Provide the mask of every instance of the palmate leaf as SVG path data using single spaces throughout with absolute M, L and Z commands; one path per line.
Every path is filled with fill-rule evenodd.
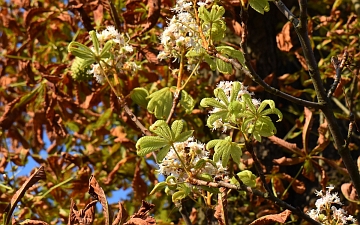
M 156 150 L 164 147 L 168 145 L 168 141 L 163 138 L 156 136 L 146 136 L 139 139 L 136 144 L 137 152 L 137 153 L 139 156 L 143 156 Z
M 257 178 L 252 172 L 248 170 L 245 170 L 238 173 L 237 174 L 237 175 L 244 184 L 248 186 L 253 188 L 256 187 L 256 178 Z M 235 184 L 239 184 L 239 183 L 234 176 L 229 183 Z
M 242 154 L 242 151 L 240 145 L 236 143 L 231 141 L 231 136 L 230 138 L 229 136 L 224 139 L 217 139 L 209 141 L 206 146 L 207 149 L 210 149 L 214 147 L 215 153 L 213 157 L 213 161 L 217 163 L 220 159 L 223 167 L 226 167 L 230 157 L 231 156 L 234 161 L 238 164 L 240 163 L 240 158 Z
M 179 120 L 174 121 L 170 128 L 166 122 L 162 120 L 157 120 L 154 124 L 150 126 L 150 130 L 158 136 L 146 136 L 139 139 L 136 144 L 137 152 L 138 156 L 143 156 L 159 149 L 161 150 L 157 154 L 157 159 L 159 162 L 163 160 L 166 155 L 175 142 L 183 142 L 187 140 L 193 134 L 193 130 L 182 132 L 184 126 L 183 121 Z

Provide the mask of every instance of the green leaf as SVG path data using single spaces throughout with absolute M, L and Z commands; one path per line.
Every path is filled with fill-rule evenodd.
M 146 136 L 141 138 L 136 142 L 137 153 L 139 156 L 143 156 L 156 150 L 164 147 L 168 145 L 168 141 L 160 137 L 154 136 Z
M 217 162 L 221 159 L 223 167 L 226 167 L 228 163 L 230 156 L 231 156 L 234 161 L 235 162 L 239 164 L 242 153 L 241 147 L 236 143 L 231 141 L 231 136 L 230 138 L 229 136 L 224 139 L 219 139 L 211 140 L 211 141 L 207 143 L 206 148 L 207 149 L 214 147 L 215 155 L 214 153 L 213 159 L 216 163 Z
M 157 183 L 152 190 L 149 195 L 153 195 L 155 193 L 160 191 L 166 187 L 167 185 L 165 181 L 159 183 Z
M 91 37 L 93 45 L 95 50 L 95 54 L 97 55 L 101 55 L 99 54 L 100 52 L 100 44 L 95 31 L 93 30 L 89 32 L 89 34 Z
M 205 54 L 204 57 L 205 62 L 209 65 L 211 70 L 214 71 L 216 70 L 217 66 L 216 67 L 216 62 L 207 54 Z
M 172 196 L 172 201 L 174 202 L 179 201 L 185 198 L 190 194 L 191 190 L 186 184 L 180 184 L 177 189 L 180 191 L 175 192 Z
M 95 62 L 95 55 L 90 48 L 78 42 L 71 42 L 68 47 L 68 51 L 72 54 L 80 58 L 87 60 L 87 59 L 92 60 Z
M 163 160 L 169 151 L 171 147 L 171 145 L 168 145 L 166 146 L 161 149 L 160 150 L 157 154 L 156 157 L 157 161 L 160 162 Z
M 109 122 L 109 119 L 112 113 L 112 109 L 110 108 L 106 110 L 98 119 L 94 127 L 93 128 L 93 129 L 97 129 L 101 127 L 108 122 Z
M 202 174 L 197 174 L 196 176 L 198 179 L 210 182 L 214 181 L 213 180 L 213 179 L 211 175 L 207 173 L 200 173 Z
M 222 54 L 224 54 L 232 58 L 233 58 L 237 59 L 243 66 L 245 63 L 245 59 L 242 52 L 233 48 L 234 47 L 226 46 L 220 46 L 216 47 L 217 52 L 218 51 Z
M 212 22 L 214 22 L 221 19 L 225 12 L 225 11 L 224 7 L 217 5 L 213 5 L 210 12 L 210 15 L 209 15 Z
M 186 91 L 182 90 L 181 93 L 180 105 L 184 107 L 186 113 L 189 114 L 191 113 L 195 105 L 195 101 L 192 97 L 192 96 L 187 93 Z
M 154 114 L 157 119 L 166 119 L 170 113 L 172 105 L 173 97 L 173 92 L 172 94 L 170 87 L 166 87 L 162 89 L 153 93 L 149 96 L 146 98 L 151 100 L 148 102 L 147 108 L 150 113 Z
M 203 98 L 200 103 L 200 106 L 205 107 L 212 107 L 216 108 L 227 109 L 227 106 L 224 104 L 220 102 L 213 98 Z
M 139 88 L 134 88 L 131 93 L 131 99 L 137 104 L 145 108 L 146 108 L 147 104 L 148 104 L 148 100 L 146 99 L 149 95 L 148 91 L 144 88 L 137 87 Z
M 199 18 L 203 20 L 204 22 L 209 23 L 211 22 L 210 13 L 204 6 L 201 6 L 198 10 L 199 14 Z
M 231 64 L 224 61 L 218 58 L 216 58 L 216 63 L 218 71 L 224 74 L 228 74 L 232 73 L 233 69 Z
M 173 133 L 173 135 L 175 138 L 180 135 L 180 134 L 183 129 L 183 125 L 184 125 L 182 120 L 177 120 L 173 122 L 171 126 L 171 130 Z
M 237 174 L 237 175 L 244 184 L 248 186 L 253 188 L 256 187 L 256 181 L 257 177 L 250 171 L 249 170 L 245 170 L 238 173 Z M 239 184 L 239 183 L 234 176 L 231 180 L 231 183 L 234 184 Z
M 264 14 L 264 12 L 268 12 L 270 10 L 270 6 L 267 0 L 249 0 L 249 3 L 252 8 L 258 12 L 262 14 Z
M 228 98 L 223 89 L 219 88 L 216 88 L 214 91 L 214 95 L 227 105 L 229 104 Z
M 188 130 L 190 131 L 186 131 L 182 133 L 175 138 L 174 142 L 183 142 L 187 140 L 188 138 L 192 136 L 194 131 L 192 130 Z
M 109 58 L 110 54 L 110 50 L 115 43 L 113 40 L 110 40 L 106 42 L 100 54 L 100 58 Z
M 167 140 L 167 141 L 171 141 L 175 138 L 173 133 L 166 122 L 167 121 L 161 120 L 157 120 L 154 124 L 149 127 L 150 131 Z

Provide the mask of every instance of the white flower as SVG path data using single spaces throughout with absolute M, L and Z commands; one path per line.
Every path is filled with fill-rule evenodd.
M 350 222 L 355 223 L 356 220 L 351 215 L 347 216 L 347 212 L 341 208 L 338 209 L 334 206 L 332 204 L 342 205 L 342 204 L 338 195 L 338 193 L 331 194 L 330 192 L 334 189 L 334 186 L 330 186 L 326 188 L 329 189 L 324 194 L 322 190 L 318 191 L 315 191 L 316 196 L 320 197 L 315 203 L 316 209 L 312 209 L 306 213 L 311 217 L 311 218 L 317 221 L 328 224 L 332 224 L 335 223 L 340 225 L 347 224 L 347 222 Z M 319 217 L 321 214 L 324 215 L 322 221 L 319 221 Z M 328 210 L 331 209 L 331 211 Z
M 182 165 L 176 153 L 177 152 L 183 161 L 192 173 L 201 174 L 206 173 L 214 176 L 219 174 L 223 174 L 227 171 L 219 164 L 215 164 L 218 166 L 216 167 L 209 163 L 206 163 L 204 167 L 197 169 L 194 168 L 197 162 L 202 159 L 208 159 L 209 153 L 205 148 L 204 144 L 197 142 L 192 136 L 184 142 L 173 143 L 176 151 L 172 148 L 171 148 L 161 163 L 159 163 L 159 168 L 158 172 L 166 176 L 174 176 L 178 182 L 184 182 L 189 177 Z

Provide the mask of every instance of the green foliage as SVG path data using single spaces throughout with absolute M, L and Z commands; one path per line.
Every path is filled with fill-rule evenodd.
M 266 100 L 262 101 L 259 107 L 257 108 L 252 101 L 250 95 L 244 94 L 242 97 L 242 109 L 247 109 L 236 116 L 242 117 L 243 121 L 241 127 L 242 132 L 247 133 L 253 134 L 254 138 L 258 141 L 261 141 L 261 136 L 266 137 L 273 136 L 276 132 L 276 128 L 271 119 L 268 115 L 271 114 L 276 114 L 280 118 L 276 121 L 281 121 L 283 116 L 281 112 L 275 106 L 274 101 L 270 100 Z M 265 109 L 268 104 L 271 109 Z
M 149 112 L 154 114 L 156 118 L 161 119 L 166 119 L 169 115 L 172 106 L 173 98 L 173 92 L 171 88 L 170 87 L 166 87 L 153 93 L 146 98 L 150 99 L 147 106 L 147 109 Z
M 242 151 L 239 143 L 232 142 L 231 137 L 228 136 L 224 139 L 216 139 L 212 140 L 207 143 L 206 148 L 209 149 L 214 148 L 215 152 L 213 159 L 216 163 L 217 162 L 221 160 L 223 168 L 224 167 L 226 167 L 231 155 L 231 157 L 235 163 L 239 164 L 240 162 L 240 158 L 242 154 Z
M 258 12 L 262 14 L 264 14 L 264 12 L 268 12 L 270 10 L 270 6 L 268 0 L 249 0 L 249 3 L 252 8 Z
M 154 124 L 150 126 L 150 131 L 156 134 L 158 136 L 147 136 L 140 138 L 137 142 L 136 146 L 137 150 L 137 154 L 140 156 L 145 156 L 145 155 L 159 149 L 161 150 L 157 154 L 157 161 L 161 162 L 175 142 L 182 142 L 188 139 L 193 133 L 193 131 L 188 131 L 182 132 L 184 124 L 182 120 L 177 120 L 173 122 L 170 128 L 166 122 L 162 120 L 157 120 Z
M 236 174 L 244 184 L 250 187 L 255 188 L 256 186 L 256 181 L 257 177 L 250 171 L 249 170 L 245 170 Z M 231 177 L 231 183 L 234 184 L 240 184 L 234 176 L 232 179 Z
M 134 102 L 135 103 L 145 108 L 147 107 L 148 103 L 147 97 L 149 96 L 149 92 L 144 88 L 134 88 L 131 93 L 131 98 Z
M 72 78 L 76 81 L 88 81 L 92 79 L 92 75 L 87 71 L 91 69 L 90 66 L 85 64 L 85 59 L 77 57 L 76 57 L 73 62 L 71 66 L 71 74 Z

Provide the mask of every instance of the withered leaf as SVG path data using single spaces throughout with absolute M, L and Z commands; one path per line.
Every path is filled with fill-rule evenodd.
M 290 210 L 286 210 L 278 214 L 267 215 L 257 219 L 250 224 L 251 225 L 260 225 L 273 224 L 277 222 L 283 224 L 291 213 L 291 211 Z
M 125 223 L 124 225 L 152 225 L 156 224 L 156 222 L 154 218 L 150 216 L 147 215 L 151 209 L 152 209 L 156 206 L 153 204 L 151 204 L 145 201 L 142 201 L 142 205 L 138 211 L 138 212 L 133 214 L 130 219 L 130 220 Z
M 68 225 L 71 225 L 77 222 L 81 225 L 91 225 L 93 222 L 95 218 L 95 206 L 98 201 L 96 200 L 93 201 L 87 204 L 84 209 L 80 210 L 78 210 L 73 200 L 74 199 L 71 199 L 71 203 L 69 217 Z
M 123 203 L 122 205 L 119 201 L 118 206 L 119 204 L 119 212 L 118 212 L 116 217 L 112 224 L 112 225 L 116 225 L 120 224 L 121 225 L 125 222 L 129 215 L 125 208 L 124 209 Z
M 21 221 L 21 225 L 48 225 L 48 223 L 44 221 L 36 220 L 26 220 L 22 222 Z
M 227 215 L 228 215 L 227 208 L 227 189 L 222 187 L 218 190 L 220 190 L 220 192 L 218 195 L 218 200 L 217 205 L 215 208 L 215 212 L 214 216 L 218 221 L 220 225 L 226 225 L 228 224 L 228 220 Z
M 4 130 L 9 128 L 13 123 L 16 118 L 16 117 L 20 115 L 22 110 L 25 106 L 23 105 L 20 107 L 14 108 L 15 104 L 19 102 L 22 97 L 23 96 L 19 96 L 11 102 L 6 105 L 5 108 L 4 112 L 0 118 L 0 127 Z
M 103 211 L 105 219 L 105 223 L 106 225 L 110 225 L 110 219 L 109 221 L 110 215 L 110 213 L 108 203 L 104 192 L 97 181 L 93 175 L 92 175 L 89 180 L 89 194 L 96 199 L 99 200 L 103 208 Z
M 132 186 L 134 193 L 134 198 L 140 201 L 140 200 L 145 199 L 145 198 L 147 195 L 147 186 L 145 182 L 141 177 L 141 173 L 140 164 L 142 160 L 139 160 L 137 164 L 136 163 L 136 167 L 133 180 L 132 182 Z
M 24 195 L 25 193 L 29 188 L 40 180 L 46 180 L 46 176 L 45 171 L 43 166 L 41 166 L 35 173 L 31 175 L 21 187 L 19 190 L 17 190 L 15 194 L 12 198 L 5 211 L 7 214 L 5 220 L 5 224 L 9 224 L 8 223 L 10 220 L 13 212 L 16 206 L 16 205 Z

